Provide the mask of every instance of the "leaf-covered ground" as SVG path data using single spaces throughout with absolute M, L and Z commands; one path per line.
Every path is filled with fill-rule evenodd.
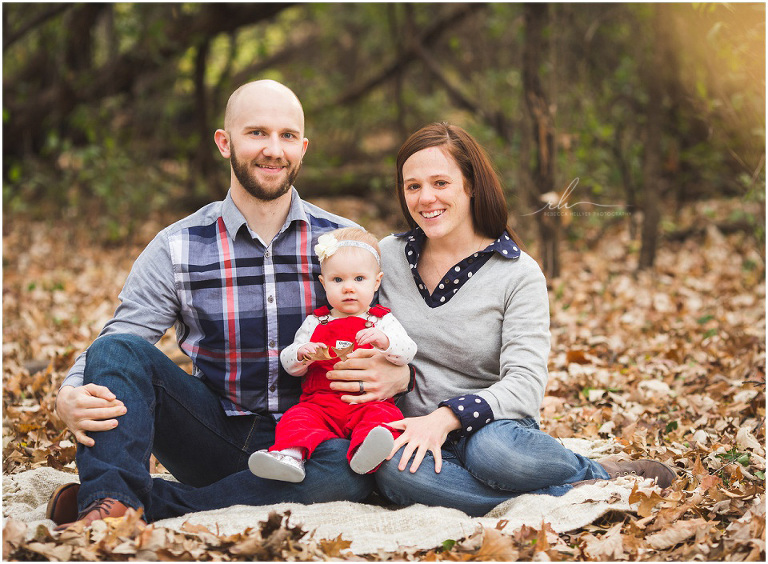
M 563 276 L 550 282 L 553 347 L 550 359 L 550 381 L 542 413 L 543 429 L 557 437 L 612 438 L 621 443 L 627 456 L 655 458 L 677 467 L 680 478 L 660 495 L 634 492 L 635 514 L 610 514 L 587 528 L 557 535 L 546 526 L 516 530 L 487 529 L 466 539 L 447 539 L 443 546 L 430 551 L 405 550 L 361 557 L 349 553 L 349 539 L 320 540 L 298 527 L 288 526 L 285 515 L 272 515 L 269 520 L 232 537 L 193 527 L 183 533 L 144 525 L 138 515 L 56 535 L 41 527 L 30 542 L 24 541 L 25 525 L 9 520 L 3 532 L 3 558 L 17 560 L 318 560 L 337 559 L 400 560 L 765 560 L 765 261 L 754 238 L 742 232 L 725 236 L 713 227 L 681 242 L 661 244 L 654 272 L 635 273 L 639 243 L 630 240 L 625 225 L 618 225 L 594 238 L 589 230 L 563 248 Z M 133 244 L 108 247 L 93 244 L 86 229 L 6 221 L 4 239 L 3 322 L 3 475 L 45 465 L 74 472 L 74 444 L 53 411 L 54 394 L 77 352 L 88 345 L 115 308 L 117 293 L 136 255 L 164 222 L 149 223 Z M 367 203 L 349 200 L 321 203 L 361 221 L 380 236 L 391 229 Z M 741 203 L 703 202 L 678 217 L 680 228 L 699 224 L 700 218 L 724 213 Z M 180 360 L 170 334 L 159 343 L 163 350 Z

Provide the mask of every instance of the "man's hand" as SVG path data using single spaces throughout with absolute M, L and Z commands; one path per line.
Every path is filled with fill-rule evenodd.
M 415 473 L 423 460 L 427 452 L 432 451 L 435 464 L 435 472 L 440 473 L 442 466 L 441 448 L 450 431 L 460 428 L 460 421 L 449 408 L 444 406 L 425 416 L 407 418 L 387 424 L 404 432 L 395 441 L 393 449 L 387 460 L 391 459 L 404 444 L 405 446 L 398 465 L 398 470 L 404 471 L 408 462 L 415 452 L 415 456 L 410 468 L 410 473 Z
M 333 381 L 329 384 L 332 390 L 355 394 L 341 396 L 341 400 L 348 403 L 362 403 L 385 400 L 407 390 L 410 376 L 409 366 L 398 366 L 390 363 L 382 352 L 375 349 L 358 349 L 348 355 L 346 360 L 336 363 L 333 370 L 327 373 L 327 378 Z M 360 382 L 363 383 L 364 393 L 360 394 Z
M 106 387 L 91 383 L 80 387 L 65 386 L 59 391 L 56 402 L 56 411 L 58 415 L 74 435 L 77 441 L 88 447 L 94 446 L 95 442 L 92 438 L 86 435 L 86 431 L 104 431 L 113 429 L 119 424 L 116 418 L 124 414 L 127 410 L 123 403 Z

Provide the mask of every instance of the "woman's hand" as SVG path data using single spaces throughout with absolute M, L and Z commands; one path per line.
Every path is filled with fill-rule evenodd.
M 56 413 L 74 435 L 77 441 L 88 447 L 94 446 L 94 440 L 85 433 L 89 431 L 104 431 L 114 429 L 118 424 L 117 417 L 125 414 L 127 410 L 123 403 L 106 387 L 90 383 L 80 387 L 65 386 L 59 391 L 56 401 Z
M 390 363 L 382 352 L 375 349 L 357 349 L 348 355 L 346 360 L 336 363 L 333 369 L 327 373 L 327 378 L 332 381 L 329 386 L 333 390 L 355 395 L 341 395 L 341 400 L 347 403 L 362 403 L 385 400 L 407 390 L 410 377 L 410 371 L 407 365 L 399 366 Z M 363 393 L 360 392 L 360 385 L 362 381 Z
M 426 416 L 408 418 L 387 424 L 404 432 L 395 440 L 392 452 L 386 460 L 390 460 L 403 445 L 406 445 L 398 465 L 398 470 L 403 471 L 415 451 L 415 456 L 410 468 L 410 473 L 416 473 L 427 452 L 432 452 L 435 463 L 435 472 L 440 473 L 442 466 L 441 448 L 446 439 L 449 432 L 460 428 L 460 421 L 448 407 L 443 406 Z

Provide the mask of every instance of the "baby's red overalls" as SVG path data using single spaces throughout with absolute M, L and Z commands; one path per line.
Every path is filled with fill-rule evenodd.
M 349 393 L 331 390 L 326 374 L 339 359 L 334 359 L 313 362 L 309 367 L 302 386 L 302 393 L 299 403 L 288 410 L 278 422 L 275 432 L 275 444 L 267 450 L 272 451 L 298 447 L 306 449 L 306 458 L 310 458 L 312 453 L 321 442 L 334 438 L 349 438 L 351 443 L 347 455 L 349 461 L 369 432 L 377 426 L 386 426 L 396 438 L 402 432 L 391 428 L 385 424 L 404 418 L 392 399 L 348 405 L 339 398 Z M 351 343 L 357 348 L 373 348 L 369 345 L 357 346 L 355 335 L 366 326 L 366 320 L 356 316 L 333 319 L 317 326 L 311 337 L 311 342 L 325 343 L 329 348 L 343 348 Z M 380 318 L 389 313 L 389 309 L 375 305 L 369 311 L 370 316 Z M 330 312 L 326 306 L 312 312 L 318 317 L 329 317 Z

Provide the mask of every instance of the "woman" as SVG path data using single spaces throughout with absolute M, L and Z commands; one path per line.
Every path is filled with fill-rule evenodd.
M 402 210 L 412 230 L 381 241 L 383 271 L 387 272 L 381 287 L 381 304 L 398 312 L 401 323 L 420 347 L 414 362 L 417 386 L 398 403 L 407 418 L 390 425 L 403 431 L 390 457 L 375 475 L 382 494 L 400 505 L 415 503 L 453 507 L 472 515 L 482 515 L 518 492 L 563 494 L 578 481 L 609 478 L 630 473 L 657 478 L 664 488 L 676 477 L 671 469 L 653 460 L 624 463 L 605 461 L 601 464 L 565 449 L 559 442 L 538 429 L 539 412 L 547 380 L 547 360 L 550 350 L 549 305 L 545 279 L 537 263 L 521 249 L 518 238 L 507 225 L 507 210 L 500 183 L 484 150 L 461 128 L 442 123 L 426 126 L 409 137 L 397 155 L 397 191 Z

